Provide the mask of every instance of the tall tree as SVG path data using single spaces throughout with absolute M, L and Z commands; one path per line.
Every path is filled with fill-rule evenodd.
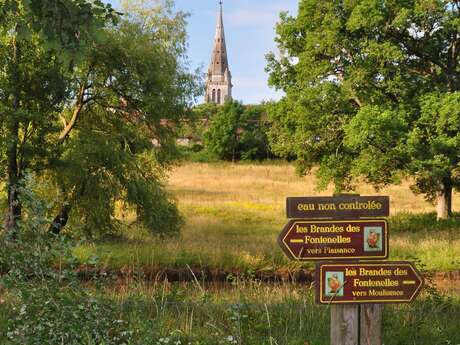
M 75 99 L 62 118 L 64 125 L 58 139 L 63 145 L 63 156 L 53 170 L 61 190 L 62 204 L 54 223 L 53 231 L 57 233 L 67 222 L 70 210 L 74 210 L 76 219 L 82 219 L 85 230 L 89 235 L 97 235 L 113 228 L 116 208 L 121 200 L 124 207 L 134 207 L 139 220 L 155 233 L 163 234 L 176 233 L 181 222 L 176 208 L 163 188 L 165 173 L 178 153 L 176 146 L 177 126 L 191 114 L 188 110 L 192 99 L 199 91 L 195 76 L 187 71 L 185 64 L 185 15 L 181 13 L 172 14 L 170 4 L 165 7 L 141 8 L 128 8 L 125 16 L 116 27 L 108 28 L 102 33 L 102 37 L 86 55 L 73 79 Z
M 7 183 L 8 209 L 5 221 L 5 227 L 11 230 L 22 215 L 17 186 L 25 170 L 37 168 L 51 148 L 46 143 L 47 137 L 52 131 L 52 117 L 60 108 L 65 100 L 68 89 L 65 83 L 65 62 L 56 56 L 65 55 L 68 65 L 73 58 L 78 58 L 78 51 L 90 39 L 94 30 L 104 25 L 106 21 L 115 17 L 113 9 L 99 1 L 93 3 L 84 1 L 54 0 L 33 1 L 9 0 L 0 3 L 0 64 L 3 72 L 0 76 L 0 98 L 1 134 L 0 143 L 2 155 L 0 161 L 4 162 Z M 70 16 L 76 20 L 65 20 Z M 31 157 L 30 151 L 37 153 Z
M 460 51 L 460 2 L 443 0 L 420 0 L 398 1 L 383 0 L 327 1 L 301 0 L 299 6 L 299 13 L 296 18 L 283 14 L 277 28 L 277 41 L 283 56 L 277 58 L 272 54 L 267 57 L 271 84 L 286 91 L 286 97 L 272 111 L 275 122 L 271 135 L 275 149 L 284 154 L 295 154 L 302 172 L 309 171 L 314 165 L 319 164 L 318 174 L 323 186 L 333 181 L 338 189 L 353 189 L 354 178 L 363 176 L 377 187 L 396 182 L 405 175 L 414 178 L 414 190 L 425 194 L 426 198 L 438 202 L 438 218 L 446 218 L 451 212 L 452 188 L 460 187 L 456 172 L 460 163 L 456 107 L 460 83 L 459 55 Z
M 128 205 L 137 210 L 138 219 L 154 232 L 161 233 L 176 232 L 180 223 L 178 211 L 163 188 L 164 176 L 175 155 L 175 124 L 188 115 L 188 108 L 197 91 L 196 77 L 186 69 L 185 14 L 172 12 L 172 3 L 130 11 L 122 17 L 100 1 L 69 1 L 5 1 L 1 11 L 10 18 L 0 20 L 0 64 L 6 73 L 0 74 L 0 162 L 5 162 L 6 169 L 0 172 L 7 182 L 9 205 L 6 228 L 13 229 L 21 214 L 17 185 L 26 170 L 33 172 L 37 177 L 50 179 L 50 186 L 56 186 L 61 202 L 50 230 L 58 234 L 69 220 L 70 213 L 74 214 L 75 222 L 81 224 L 91 236 L 114 228 L 115 205 Z M 74 20 L 66 22 L 69 14 Z M 15 43 L 19 49 L 15 56 Z

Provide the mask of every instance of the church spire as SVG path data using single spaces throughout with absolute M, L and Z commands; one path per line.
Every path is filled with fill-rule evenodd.
M 223 104 L 226 100 L 231 98 L 231 90 L 232 86 L 231 81 L 231 74 L 229 69 L 225 36 L 223 20 L 223 14 L 222 1 L 219 1 L 220 9 L 217 20 L 216 30 L 215 31 L 214 44 L 206 84 L 205 102 L 211 103 Z

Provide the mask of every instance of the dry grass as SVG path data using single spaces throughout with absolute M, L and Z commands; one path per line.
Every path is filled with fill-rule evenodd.
M 228 205 L 241 203 L 258 207 L 264 210 L 275 210 L 280 215 L 284 215 L 285 198 L 289 196 L 314 196 L 329 195 L 333 193 L 332 189 L 319 192 L 316 188 L 314 176 L 298 177 L 293 166 L 285 163 L 275 164 L 238 164 L 224 163 L 214 164 L 188 163 L 174 170 L 170 177 L 170 188 L 177 196 L 183 209 L 188 205 Z M 435 211 L 433 205 L 425 201 L 422 196 L 413 194 L 409 189 L 410 183 L 405 181 L 403 184 L 383 189 L 377 193 L 372 186 L 364 184 L 360 185 L 357 192 L 363 195 L 389 195 L 391 199 L 391 210 L 392 214 L 405 212 L 422 213 Z M 460 206 L 460 195 L 455 193 L 453 204 Z
M 284 163 L 260 164 L 240 164 L 222 163 L 214 164 L 188 163 L 172 171 L 168 187 L 177 199 L 179 207 L 187 220 L 180 239 L 160 242 L 135 228 L 126 234 L 132 243 L 115 244 L 111 243 L 89 247 L 80 247 L 76 252 L 84 260 L 95 254 L 102 258 L 104 264 L 120 267 L 126 264 L 148 266 L 153 268 L 190 266 L 244 271 L 251 270 L 266 270 L 307 267 L 312 265 L 291 262 L 283 255 L 276 242 L 276 238 L 287 220 L 285 214 L 285 199 L 289 196 L 331 195 L 332 190 L 318 192 L 315 188 L 315 180 L 313 176 L 299 177 L 292 166 Z M 392 186 L 376 193 L 371 186 L 362 184 L 358 191 L 363 195 L 389 195 L 391 199 L 392 224 L 390 242 L 390 255 L 392 259 L 418 258 L 429 270 L 453 270 L 460 267 L 460 233 L 457 229 L 458 221 L 439 227 L 430 216 L 413 217 L 405 213 L 422 214 L 435 211 L 433 205 L 424 201 L 423 197 L 413 195 L 407 182 L 399 186 Z M 460 197 L 457 193 L 454 197 L 454 205 L 459 205 Z

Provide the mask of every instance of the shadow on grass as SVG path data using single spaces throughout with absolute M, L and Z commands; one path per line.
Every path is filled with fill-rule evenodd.
M 445 231 L 460 231 L 460 213 L 456 213 L 449 219 L 437 221 L 435 213 L 400 213 L 389 218 L 390 228 L 392 232 L 409 232 L 414 233 L 418 232 Z

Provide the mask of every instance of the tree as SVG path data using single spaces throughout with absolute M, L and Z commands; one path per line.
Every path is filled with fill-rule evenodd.
M 262 103 L 264 104 L 246 105 L 241 128 L 241 133 L 238 147 L 239 157 L 244 160 L 261 160 L 275 157 L 274 156 L 270 149 L 267 135 L 270 124 L 268 118 L 266 109 L 269 103 Z
M 245 106 L 241 103 L 237 101 L 228 101 L 223 105 L 211 119 L 209 129 L 205 134 L 205 148 L 221 159 L 234 161 L 241 159 L 260 159 L 269 158 L 270 154 L 266 132 L 267 132 L 268 123 L 265 114 L 265 105 L 249 105 Z
M 190 114 L 187 110 L 193 97 L 197 94 L 196 77 L 185 68 L 185 14 L 173 13 L 171 3 L 151 8 L 131 9 L 122 17 L 107 17 L 111 11 L 100 2 L 70 1 L 59 3 L 63 11 L 78 5 L 85 11 L 94 10 L 93 17 L 102 17 L 97 26 L 92 19 L 88 25 L 92 26 L 83 42 L 78 30 L 75 36 L 77 43 L 68 47 L 41 33 L 46 31 L 46 22 L 38 22 L 31 26 L 32 38 L 26 38 L 34 44 L 24 51 L 19 64 L 13 64 L 8 49 L 1 49 L 5 56 L 1 64 L 7 68 L 19 68 L 27 78 L 11 85 L 22 88 L 17 92 L 23 99 L 18 104 L 16 113 L 1 111 L 3 118 L 0 133 L 0 160 L 12 160 L 20 163 L 20 167 L 11 179 L 8 171 L 8 184 L 13 192 L 25 169 L 31 171 L 57 189 L 56 195 L 62 201 L 50 230 L 58 234 L 69 220 L 71 211 L 75 223 L 83 224 L 86 232 L 92 236 L 113 230 L 116 206 L 134 207 L 140 221 L 155 233 L 176 233 L 181 221 L 176 208 L 163 187 L 164 176 L 176 155 L 175 138 L 175 125 Z M 19 6 L 18 11 L 11 14 L 12 18 L 27 22 L 28 8 Z M 6 43 L 12 40 L 10 27 L 4 26 L 1 36 Z M 12 207 L 20 207 L 17 195 L 9 202 Z M 0 97 L 1 106 L 8 105 L 11 97 Z M 7 84 L 14 71 L 0 81 Z M 13 210 L 15 222 L 20 218 L 20 213 Z M 61 59 L 60 46 L 68 53 Z M 10 135 L 12 131 L 17 132 L 14 144 Z M 8 228 L 14 228 L 14 222 L 9 222 Z
M 460 87 L 460 72 L 458 62 L 460 50 L 460 3 L 456 1 L 421 0 L 397 1 L 360 0 L 354 1 L 326 1 L 302 0 L 299 5 L 299 13 L 296 18 L 283 14 L 277 28 L 277 41 L 283 56 L 277 58 L 272 54 L 267 57 L 271 84 L 286 92 L 286 96 L 271 112 L 275 123 L 271 135 L 274 149 L 284 155 L 294 154 L 302 172 L 309 172 L 314 165 L 319 164 L 318 176 L 323 187 L 333 181 L 338 190 L 353 189 L 355 177 L 363 177 L 378 188 L 398 181 L 406 175 L 414 179 L 413 189 L 424 194 L 428 200 L 438 199 L 438 218 L 443 218 L 450 214 L 452 189 L 460 187 L 456 172 L 459 164 L 456 116 L 455 108 Z
M 205 103 L 194 106 L 192 109 L 191 115 L 187 121 L 183 121 L 180 126 L 179 130 L 179 134 L 180 138 L 184 138 L 188 139 L 188 145 L 191 145 L 190 149 L 196 152 L 202 151 L 203 149 L 204 135 L 212 118 L 219 112 L 220 106 L 214 103 Z
M 115 18 L 115 14 L 112 8 L 103 4 L 99 1 L 92 3 L 84 1 L 76 2 L 67 0 L 59 1 L 54 0 L 34 1 L 9 0 L 0 3 L 0 61 L 3 72 L 0 77 L 0 103 L 1 125 L 0 160 L 6 168 L 0 172 L 7 180 L 8 210 L 5 222 L 6 229 L 13 229 L 22 215 L 17 186 L 26 169 L 39 169 L 44 157 L 53 149 L 45 144 L 52 129 L 52 124 L 49 120 L 59 109 L 66 97 L 68 90 L 65 83 L 65 62 L 55 57 L 63 54 L 68 61 L 77 57 L 76 53 L 90 39 L 94 31 L 106 22 Z M 73 21 L 63 20 L 70 15 L 77 19 Z M 29 156 L 30 151 L 36 151 L 34 157 Z
M 184 58 L 185 42 L 184 17 L 182 13 L 168 17 L 169 8 L 155 9 L 146 12 L 144 7 L 142 16 L 132 13 L 127 21 L 122 19 L 117 27 L 106 31 L 107 37 L 88 54 L 76 80 L 76 89 L 85 96 L 74 104 L 66 128 L 71 128 L 70 135 L 59 138 L 64 141 L 65 149 L 63 159 L 54 171 L 63 194 L 63 204 L 58 216 L 65 223 L 67 217 L 61 217 L 62 211 L 66 212 L 70 205 L 74 205 L 76 216 L 82 218 L 87 232 L 94 235 L 94 229 L 110 229 L 118 200 L 123 200 L 126 207 L 134 206 L 141 221 L 155 233 L 167 234 L 177 232 L 180 222 L 177 210 L 162 186 L 165 171 L 177 155 L 175 130 L 180 122 L 188 116 L 187 108 L 192 96 L 197 92 L 195 77 L 180 65 L 180 59 Z M 72 125 L 76 116 L 79 126 Z M 56 222 L 55 232 L 59 229 L 60 222 Z
M 216 114 L 213 118 L 209 129 L 205 134 L 205 145 L 206 149 L 214 154 L 221 159 L 229 159 L 235 162 L 236 158 L 238 139 L 238 132 L 244 110 L 242 103 L 235 101 L 229 101 L 224 104 L 221 111 Z

